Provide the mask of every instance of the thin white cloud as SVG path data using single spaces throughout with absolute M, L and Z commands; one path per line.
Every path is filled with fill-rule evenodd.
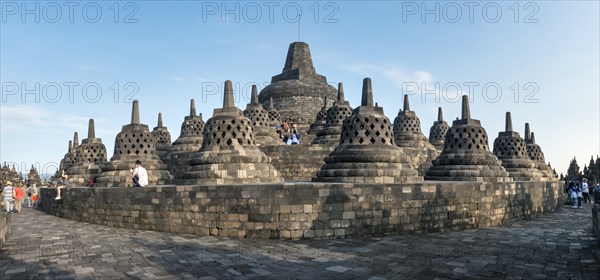
M 375 75 L 381 75 L 385 77 L 393 82 L 400 87 L 402 87 L 404 83 L 408 82 L 420 84 L 423 83 L 429 84 L 432 80 L 432 74 L 426 71 L 419 70 L 411 71 L 407 71 L 400 68 L 396 66 L 389 65 L 385 65 L 381 66 L 368 64 L 362 64 L 360 65 L 355 65 L 348 68 L 352 71 L 358 73 L 362 75 L 370 76 Z
M 31 132 L 47 131 L 52 129 L 68 127 L 73 129 L 74 131 L 87 132 L 87 125 L 89 118 L 81 116 L 50 111 L 35 106 L 27 105 L 17 105 L 13 106 L 2 106 L 0 113 L 0 125 L 2 133 Z
M 179 76 L 173 76 L 168 79 L 171 81 L 180 81 L 184 80 L 184 78 Z

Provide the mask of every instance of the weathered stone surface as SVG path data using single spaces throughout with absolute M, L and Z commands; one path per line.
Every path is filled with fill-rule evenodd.
M 323 128 L 317 132 L 317 137 L 310 143 L 315 144 L 319 144 L 333 146 L 337 146 L 340 142 L 340 136 L 344 120 L 352 114 L 352 107 L 350 107 L 349 102 L 345 100 L 343 84 L 339 82 L 338 87 L 338 93 L 337 98 L 333 106 L 329 107 L 327 111 L 327 115 L 325 124 Z
M 270 163 L 270 158 L 258 149 L 255 143 L 254 130 L 250 120 L 243 115 L 242 111 L 234 106 L 232 84 L 229 80 L 225 82 L 224 103 L 223 108 L 215 109 L 212 118 L 208 120 L 205 126 L 203 143 L 201 149 L 194 156 L 190 163 L 190 168 L 182 174 L 182 178 L 179 182 L 185 184 L 220 184 L 243 183 L 274 182 L 283 181 L 277 171 Z
M 596 237 L 600 239 L 600 205 L 599 203 L 595 203 L 593 206 L 592 213 L 592 218 L 593 230 L 596 236 Z
M 316 144 L 312 145 L 289 145 L 267 146 L 261 146 L 260 148 L 265 154 L 271 158 L 271 163 L 286 181 L 310 181 L 325 163 L 324 158 L 328 156 L 334 149 L 335 147 L 323 145 Z
M 544 180 L 557 180 L 551 168 L 547 165 L 545 161 L 545 157 L 540 146 L 535 142 L 535 137 L 534 133 L 530 131 L 529 123 L 525 123 L 525 141 L 527 148 L 527 153 L 530 159 L 534 161 L 537 165 L 538 170 L 540 171 Z
M 459 181 L 475 181 L 504 182 L 512 180 L 506 171 L 502 166 L 500 160 L 490 152 L 488 145 L 488 139 L 486 131 L 481 125 L 479 120 L 473 119 L 470 116 L 468 96 L 464 95 L 462 98 L 462 118 L 454 121 L 452 126 L 446 135 L 444 148 L 442 152 L 433 162 L 433 164 L 426 174 L 425 179 L 430 180 Z
M 190 102 L 190 115 L 185 117 L 181 127 L 180 135 L 172 145 L 168 155 L 167 156 L 167 161 L 169 164 L 170 173 L 177 179 L 181 179 L 181 174 L 187 170 L 189 166 L 189 162 L 195 153 L 199 151 L 202 145 L 203 139 L 203 134 L 205 123 L 202 118 L 202 114 L 197 115 L 194 98 Z
M 0 210 L 0 250 L 3 249 L 4 245 L 6 242 L 11 233 L 11 216 L 5 212 L 3 208 L 1 212 Z
M 324 102 L 325 95 L 329 97 L 332 104 L 336 94 L 336 90 L 328 84 L 325 76 L 317 74 L 314 68 L 308 44 L 301 42 L 295 42 L 290 44 L 284 68 L 281 74 L 272 77 L 271 84 L 264 88 L 259 95 L 259 100 L 266 108 L 271 97 L 274 106 L 284 118 L 293 117 L 297 122 L 301 131 L 306 131 L 309 125 L 314 122 L 315 116 Z
M 351 115 L 343 121 L 339 143 L 337 147 L 325 160 L 326 164 L 317 173 L 313 181 L 330 182 L 371 183 L 394 183 L 423 181 L 409 163 L 409 158 L 402 153 L 402 149 L 395 146 L 391 121 L 384 115 L 382 107 L 373 107 L 373 97 L 370 78 L 366 78 L 363 82 L 362 101 L 361 105 L 352 111 Z
M 157 127 L 154 127 L 151 133 L 155 138 L 156 142 L 156 152 L 160 159 L 166 162 L 167 158 L 167 155 L 170 150 L 171 146 L 171 136 L 167 128 L 163 126 L 162 113 L 158 113 L 158 118 Z
M 105 146 L 100 138 L 96 138 L 94 120 L 90 118 L 88 125 L 88 135 L 76 149 L 76 161 L 69 171 L 69 181 L 71 185 L 87 186 L 90 178 L 93 179 L 101 175 L 102 171 L 101 168 L 107 161 L 107 152 Z
M 192 234 L 242 238 L 277 238 L 288 239 L 311 238 L 342 238 L 347 237 L 432 232 L 437 232 L 503 225 L 541 215 L 561 207 L 564 201 L 564 195 L 558 182 L 426 182 L 399 184 L 364 184 L 292 182 L 268 184 L 181 186 L 161 186 L 142 188 L 73 188 L 64 190 L 62 200 L 54 201 L 55 190 L 51 188 L 42 188 L 41 210 L 68 219 L 116 227 Z
M 506 123 L 504 132 L 500 132 L 494 143 L 493 153 L 502 161 L 502 165 L 513 179 L 516 181 L 542 181 L 542 175 L 537 168 L 537 164 L 529 158 L 525 142 L 518 133 L 512 130 L 512 121 L 510 112 L 506 112 Z
M 442 108 L 438 106 L 438 116 L 437 121 L 435 121 L 430 129 L 429 138 L 430 143 L 433 145 L 441 152 L 444 148 L 444 144 L 445 136 L 449 128 L 447 122 L 443 120 Z
M 244 110 L 244 115 L 249 119 L 251 123 L 254 128 L 255 134 L 255 141 L 257 146 L 278 145 L 282 145 L 284 144 L 277 134 L 276 129 L 272 124 L 276 117 L 275 116 L 272 122 L 269 117 L 269 112 L 265 110 L 263 106 L 258 102 L 257 88 L 254 84 L 252 87 L 251 103 L 247 104 L 246 110 Z
M 158 156 L 156 152 L 156 139 L 149 131 L 148 126 L 140 123 L 138 100 L 135 100 L 132 105 L 132 114 L 131 123 L 123 126 L 121 132 L 116 135 L 114 152 L 109 162 L 102 166 L 102 174 L 97 179 L 97 187 L 121 187 L 132 186 L 132 182 L 130 169 L 134 166 L 137 160 L 141 161 L 143 167 L 147 170 L 149 185 L 170 183 L 174 177 L 168 172 L 168 167 Z

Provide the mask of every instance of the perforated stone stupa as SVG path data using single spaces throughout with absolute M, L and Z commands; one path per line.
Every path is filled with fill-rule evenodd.
M 183 174 L 181 182 L 185 184 L 223 184 L 279 182 L 283 181 L 278 172 L 270 163 L 270 158 L 257 148 L 255 141 L 254 130 L 250 120 L 244 116 L 241 110 L 234 106 L 232 82 L 227 80 L 225 84 L 223 108 L 215 109 L 212 117 L 207 122 L 205 127 L 203 144 L 200 150 L 190 162 L 190 169 Z
M 281 124 L 282 123 L 281 116 L 281 115 L 273 105 L 273 99 L 271 98 L 269 98 L 268 111 L 268 116 L 270 125 L 274 127 Z
M 537 165 L 538 170 L 542 173 L 542 178 L 546 180 L 556 180 L 552 169 L 547 165 L 545 161 L 545 157 L 540 146 L 535 142 L 535 134 L 530 131 L 529 123 L 525 123 L 525 141 L 527 149 L 527 153 L 530 159 L 534 161 Z
M 271 84 L 264 88 L 259 95 L 259 100 L 266 108 L 268 100 L 272 97 L 274 102 L 274 106 L 281 114 L 285 118 L 290 117 L 294 117 L 302 131 L 306 131 L 309 125 L 314 122 L 315 118 L 324 101 L 325 96 L 330 97 L 330 100 L 334 100 L 337 91 L 327 83 L 326 77 L 317 73 L 314 68 L 308 44 L 303 42 L 293 42 L 289 47 L 285 64 L 282 73 L 272 77 Z
M 311 143 L 314 139 L 319 131 L 320 131 L 325 127 L 327 116 L 327 110 L 330 108 L 327 105 L 328 97 L 325 97 L 323 106 L 316 116 L 315 122 L 313 122 L 307 132 L 301 140 L 305 143 Z
M 524 139 L 520 137 L 518 132 L 513 131 L 511 113 L 507 111 L 506 115 L 505 128 L 505 132 L 499 132 L 498 137 L 495 139 L 493 151 L 494 155 L 502 161 L 502 165 L 513 179 L 516 181 L 540 181 L 542 177 L 542 173 L 538 171 L 536 162 L 532 161 L 528 156 L 527 149 Z
M 391 121 L 385 116 L 381 107 L 373 106 L 373 96 L 370 78 L 365 78 L 363 82 L 362 99 L 361 106 L 354 109 L 351 116 L 343 121 L 343 125 L 338 147 L 325 159 L 326 164 L 317 173 L 313 181 L 360 183 L 398 183 L 423 181 L 409 163 L 409 157 L 403 154 L 402 149 L 395 145 Z
M 464 95 L 462 98 L 462 118 L 454 121 L 446 135 L 444 148 L 441 153 L 433 162 L 433 164 L 426 173 L 425 179 L 430 180 L 453 181 L 473 181 L 502 182 L 511 181 L 506 171 L 502 166 L 500 160 L 490 152 L 488 145 L 488 139 L 486 131 L 481 125 L 479 120 L 471 119 L 470 114 L 468 96 Z
M 339 82 L 338 89 L 338 94 L 336 102 L 327 111 L 327 116 L 325 125 L 323 129 L 317 132 L 317 136 L 312 142 L 312 144 L 321 144 L 326 145 L 335 146 L 340 143 L 340 136 L 344 120 L 349 117 L 352 113 L 352 109 L 350 106 L 348 101 L 345 101 L 343 84 Z
M 172 145 L 169 153 L 167 157 L 171 174 L 177 179 L 181 179 L 181 174 L 186 171 L 189 166 L 189 161 L 196 152 L 198 152 L 202 145 L 203 139 L 203 134 L 205 123 L 202 118 L 202 114 L 197 115 L 194 98 L 190 102 L 190 114 L 184 118 L 184 120 L 181 126 L 180 136 L 175 141 Z
M 103 173 L 97 180 L 98 186 L 115 187 L 119 187 L 132 186 L 132 182 L 130 170 L 135 164 L 136 160 L 140 160 L 143 167 L 148 171 L 149 185 L 166 184 L 171 182 L 173 178 L 169 172 L 166 164 L 161 161 L 156 152 L 156 142 L 155 137 L 150 133 L 147 124 L 140 124 L 139 105 L 136 99 L 132 105 L 132 112 L 131 123 L 123 126 L 121 132 L 117 134 L 115 141 L 114 153 L 109 162 L 102 166 Z
M 438 106 L 438 116 L 437 121 L 435 121 L 430 129 L 429 138 L 429 142 L 436 147 L 440 152 L 444 147 L 444 142 L 445 136 L 449 128 L 447 122 L 443 120 L 442 108 Z
M 167 128 L 163 126 L 162 113 L 158 113 L 158 120 L 157 127 L 154 127 L 151 133 L 155 137 L 156 141 L 156 151 L 160 159 L 164 161 L 167 159 L 167 155 L 170 150 L 171 146 L 171 136 Z
M 38 186 L 38 187 L 41 186 L 41 179 L 37 170 L 34 166 L 33 164 L 27 176 L 27 184 L 31 186 L 35 185 L 34 184 Z
M 77 160 L 70 170 L 70 175 L 69 179 L 71 184 L 80 186 L 83 185 L 87 186 L 90 178 L 94 179 L 102 174 L 101 166 L 107 162 L 107 152 L 105 146 L 100 138 L 96 138 L 94 120 L 90 118 L 88 125 L 88 133 L 87 138 L 83 139 L 77 150 Z
M 77 151 L 79 147 L 78 132 L 74 132 L 73 140 L 72 142 L 72 146 L 70 150 L 64 159 L 64 164 L 63 169 L 69 174 L 73 173 L 72 172 L 72 168 L 75 164 L 77 161 Z
M 257 146 L 281 145 L 284 143 L 279 138 L 276 131 L 275 126 L 272 126 L 269 117 L 269 113 L 264 108 L 258 101 L 258 97 L 257 88 L 254 84 L 252 87 L 251 103 L 247 104 L 246 110 L 244 110 L 244 115 L 250 120 L 255 132 L 255 141 Z

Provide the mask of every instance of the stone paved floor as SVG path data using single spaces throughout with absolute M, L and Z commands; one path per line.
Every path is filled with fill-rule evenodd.
M 522 221 L 509 226 L 434 234 L 338 240 L 283 241 L 279 240 L 245 240 L 173 234 L 113 228 L 77 222 L 58 218 L 33 209 L 26 209 L 20 214 L 13 214 L 13 232 L 0 255 L 0 279 L 251 279 L 523 279 L 600 279 L 600 242 L 593 235 L 591 227 L 591 205 L 585 205 L 584 209 L 564 208 L 560 211 L 527 221 Z

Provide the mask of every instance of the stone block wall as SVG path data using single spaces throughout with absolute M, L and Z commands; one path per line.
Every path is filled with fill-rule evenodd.
M 271 158 L 271 164 L 279 171 L 281 176 L 287 181 L 310 181 L 312 177 L 316 177 L 316 172 L 325 164 L 324 159 L 336 148 L 323 145 L 282 145 L 278 146 L 262 146 L 258 148 Z
M 432 232 L 437 232 L 503 225 L 518 220 L 530 218 L 559 208 L 564 198 L 557 182 L 519 182 L 499 183 L 455 182 L 427 182 L 420 183 L 392 185 L 373 185 L 312 183 L 308 182 L 248 185 L 198 186 L 164 186 L 140 188 L 67 188 L 62 195 L 62 200 L 54 201 L 55 190 L 50 188 L 41 189 L 42 208 L 45 212 L 64 218 L 85 222 L 117 227 L 170 232 L 245 238 L 282 238 L 286 239 L 313 238 L 328 238 Z
M 4 211 L 0 211 L 0 249 L 2 249 L 5 243 L 11 232 L 11 216 L 9 215 Z
M 595 203 L 592 208 L 592 209 L 593 229 L 595 234 L 599 239 L 600 237 L 600 204 L 596 203 Z

